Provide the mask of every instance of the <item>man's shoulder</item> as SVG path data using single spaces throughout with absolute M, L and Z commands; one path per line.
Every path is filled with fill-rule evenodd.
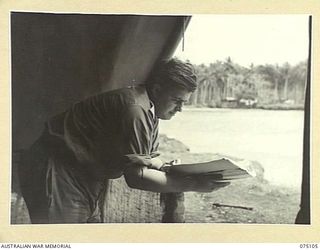
M 136 85 L 134 86 L 129 86 L 119 89 L 113 90 L 109 92 L 106 92 L 106 95 L 115 97 L 115 96 L 120 99 L 122 104 L 127 106 L 136 105 L 140 106 L 145 109 L 150 109 L 150 102 L 146 89 L 145 85 Z
M 108 110 L 112 112 L 116 110 L 120 112 L 120 111 L 124 111 L 128 108 L 132 106 L 139 106 L 145 110 L 149 110 L 151 107 L 149 98 L 146 89 L 145 85 L 137 85 L 135 86 L 129 86 L 117 89 L 107 91 L 91 96 L 84 100 L 74 104 L 71 108 L 72 112 L 81 112 L 88 109 L 92 110 L 96 109 L 101 110 Z
M 138 97 L 142 95 L 146 94 L 146 90 L 145 85 L 130 85 L 125 87 L 113 90 L 106 93 L 113 94 L 118 94 L 123 95 L 129 97 Z

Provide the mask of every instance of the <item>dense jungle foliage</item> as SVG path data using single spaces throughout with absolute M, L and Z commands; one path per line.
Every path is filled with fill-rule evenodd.
M 307 62 L 304 61 L 292 66 L 288 62 L 281 65 L 264 64 L 266 65 L 252 65 L 248 68 L 239 65 L 233 62 L 230 57 L 223 61 L 217 61 L 208 65 L 195 65 L 198 76 L 198 81 L 199 87 L 193 94 L 190 99 L 189 104 L 194 106 L 221 107 L 233 107 L 235 108 L 243 106 L 248 107 L 283 109 L 302 109 L 304 105 L 304 94 L 307 76 Z

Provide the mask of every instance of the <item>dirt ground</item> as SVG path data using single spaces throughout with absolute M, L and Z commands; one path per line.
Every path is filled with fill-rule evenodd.
M 300 192 L 299 188 L 296 189 L 272 185 L 263 179 L 263 166 L 258 169 L 259 175 L 256 177 L 233 181 L 231 185 L 217 191 L 210 193 L 205 193 L 185 192 L 185 218 L 187 223 L 244 223 L 248 224 L 252 223 L 267 224 L 293 224 L 299 209 L 300 197 Z M 169 160 L 179 158 L 185 163 L 191 163 L 211 160 L 218 155 L 212 154 L 196 154 L 190 153 L 187 146 L 176 140 L 161 135 L 160 148 L 161 155 L 164 160 Z

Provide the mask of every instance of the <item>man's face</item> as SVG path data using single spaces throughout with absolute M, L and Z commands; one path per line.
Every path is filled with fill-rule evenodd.
M 155 113 L 158 118 L 165 120 L 170 120 L 176 113 L 177 112 L 181 112 L 182 110 L 183 105 L 187 102 L 191 94 L 192 93 L 183 88 L 173 88 L 167 89 L 164 87 L 160 87 L 156 93 L 155 98 L 156 98 L 154 102 L 155 108 Z

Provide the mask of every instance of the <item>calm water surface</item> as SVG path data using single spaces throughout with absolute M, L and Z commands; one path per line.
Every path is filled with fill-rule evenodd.
M 189 108 L 178 114 L 169 121 L 161 121 L 160 126 L 160 132 L 177 139 L 189 146 L 191 152 L 198 153 L 219 153 L 252 160 L 256 160 L 262 164 L 265 170 L 265 178 L 273 184 L 300 188 L 302 173 L 303 122 L 304 111 L 280 111 L 249 109 L 193 109 Z

